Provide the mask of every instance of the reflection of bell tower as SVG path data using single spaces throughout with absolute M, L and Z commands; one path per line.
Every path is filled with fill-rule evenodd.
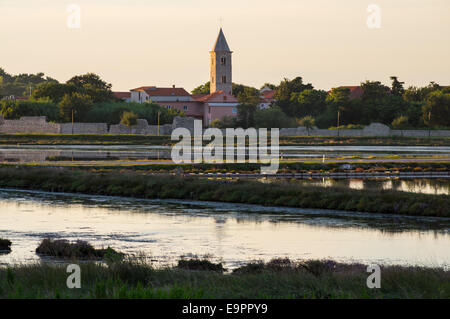
M 210 53 L 211 57 L 211 70 L 210 89 L 210 93 L 213 93 L 217 91 L 223 90 L 225 93 L 232 94 L 232 53 L 230 50 L 222 30 L 221 28 L 218 37 L 216 41 L 213 49 Z

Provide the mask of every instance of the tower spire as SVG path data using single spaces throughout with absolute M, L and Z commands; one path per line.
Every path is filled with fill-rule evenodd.
M 211 67 L 210 90 L 210 94 L 218 91 L 223 91 L 228 94 L 232 94 L 232 52 L 229 47 L 223 32 L 222 28 L 220 28 L 219 34 L 211 52 L 210 51 L 211 59 Z
M 214 45 L 213 50 L 215 52 L 231 52 L 226 39 L 223 32 L 222 28 L 220 28 L 219 34 Z

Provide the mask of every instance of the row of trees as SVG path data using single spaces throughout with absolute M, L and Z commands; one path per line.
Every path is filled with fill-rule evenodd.
M 115 98 L 111 89 L 112 85 L 104 81 L 97 74 L 89 73 L 84 75 L 74 76 L 64 84 L 52 79 L 37 84 L 28 100 L 0 100 L 0 113 L 7 119 L 17 119 L 23 116 L 46 116 L 49 121 L 56 122 L 94 122 L 105 122 L 109 124 L 116 124 L 120 122 L 132 126 L 138 118 L 146 119 L 150 124 L 158 124 L 158 112 L 160 124 L 172 123 L 174 116 L 183 114 L 175 109 L 168 110 L 156 104 L 127 103 Z
M 374 122 L 378 122 L 398 128 L 446 127 L 450 127 L 450 87 L 443 87 L 433 82 L 424 87 L 414 87 L 404 88 L 404 83 L 399 81 L 397 77 L 391 77 L 392 82 L 390 87 L 384 85 L 378 81 L 367 81 L 360 84 L 363 91 L 362 96 L 352 99 L 350 89 L 343 87 L 333 89 L 329 92 L 315 89 L 311 83 L 304 83 L 300 76 L 292 80 L 285 79 L 277 86 L 270 84 L 264 84 L 275 90 L 275 102 L 270 110 L 258 110 L 257 105 L 259 101 L 259 90 L 241 85 L 232 85 L 238 89 L 233 92 L 239 99 L 238 116 L 234 119 L 226 119 L 213 124 L 219 127 L 230 125 L 245 127 L 257 126 L 262 127 L 267 123 L 266 118 L 278 117 L 269 121 L 276 127 L 286 127 L 297 126 L 300 120 L 306 117 L 320 128 L 326 128 L 339 126 L 366 125 Z
M 309 83 L 304 83 L 300 76 L 292 80 L 285 79 L 278 85 L 264 84 L 275 91 L 275 104 L 267 110 L 260 110 L 256 107 L 260 101 L 260 91 L 253 87 L 233 83 L 233 93 L 239 99 L 238 116 L 234 118 L 227 118 L 212 124 L 219 127 L 295 127 L 303 123 L 316 125 L 321 128 L 340 126 L 366 125 L 376 121 L 399 128 L 450 127 L 450 87 L 443 87 L 433 82 L 427 86 L 404 88 L 404 83 L 399 81 L 397 77 L 391 77 L 390 88 L 377 81 L 367 81 L 361 84 L 363 93 L 360 97 L 351 99 L 349 88 L 336 88 L 328 92 L 316 89 Z M 112 85 L 104 81 L 98 75 L 91 73 L 75 76 L 63 84 L 49 77 L 45 77 L 43 73 L 11 75 L 0 68 L 0 98 L 12 95 L 29 97 L 28 101 L 1 100 L 0 105 L 0 112 L 6 119 L 15 119 L 21 116 L 46 116 L 52 122 L 69 122 L 73 120 L 79 122 L 106 122 L 113 124 L 120 122 L 125 112 L 129 113 L 124 117 L 132 119 L 136 117 L 147 119 L 150 124 L 156 124 L 159 111 L 161 124 L 170 123 L 175 115 L 183 115 L 175 109 L 168 110 L 155 104 L 143 104 L 125 103 L 115 98 L 111 89 Z M 210 82 L 193 89 L 192 94 L 209 94 Z
M 31 91 L 39 85 L 39 84 L 53 82 L 57 83 L 57 80 L 50 77 L 45 77 L 44 73 L 30 74 L 24 74 L 14 75 L 7 73 L 4 69 L 0 68 L 0 100 L 4 97 L 15 96 L 23 96 L 28 97 Z
M 159 124 L 171 124 L 175 116 L 183 114 L 173 109 L 167 109 L 156 104 L 142 103 L 144 104 L 135 103 L 117 102 L 91 103 L 83 98 L 75 96 L 67 100 L 65 99 L 58 104 L 51 101 L 15 100 L 4 100 L 0 101 L 0 114 L 7 119 L 18 119 L 23 116 L 46 116 L 48 121 L 57 123 L 66 122 L 71 122 L 71 118 L 72 108 L 74 111 L 74 122 L 120 124 L 134 125 L 137 118 L 146 119 L 150 125 L 156 125 L 158 122 L 158 111 L 159 113 Z M 80 111 L 83 105 L 83 112 Z

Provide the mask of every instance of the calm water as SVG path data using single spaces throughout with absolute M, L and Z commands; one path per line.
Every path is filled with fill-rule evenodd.
M 352 261 L 410 265 L 450 266 L 450 219 L 404 217 L 360 214 L 349 214 L 345 212 L 317 210 L 270 208 L 247 205 L 170 201 L 137 200 L 126 198 L 89 196 L 22 191 L 0 190 L 0 237 L 7 238 L 13 242 L 13 252 L 7 255 L 0 255 L 0 264 L 25 263 L 40 260 L 34 251 L 41 239 L 50 236 L 72 240 L 79 239 L 87 240 L 97 247 L 110 246 L 128 253 L 142 252 L 151 255 L 156 264 L 172 264 L 181 256 L 212 256 L 213 260 L 221 260 L 230 268 L 236 267 L 239 263 L 254 260 L 269 260 L 275 257 L 289 257 L 293 259 L 328 258 L 346 262 Z
M 19 146 L 5 145 L 0 145 L 0 161 L 51 161 L 62 160 L 66 161 L 75 160 L 122 160 L 126 159 L 133 160 L 169 159 L 171 147 L 167 146 L 118 145 L 23 145 Z M 418 146 L 280 146 L 280 152 L 284 159 L 289 158 L 301 159 L 320 158 L 324 155 L 328 158 L 333 158 L 347 156 L 358 156 L 364 158 L 375 156 L 406 155 L 413 156 L 431 156 L 435 155 L 446 156 L 450 156 L 450 147 Z

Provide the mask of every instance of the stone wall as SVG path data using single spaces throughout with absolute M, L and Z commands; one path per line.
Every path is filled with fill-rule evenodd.
M 110 127 L 108 134 L 117 135 L 135 134 L 138 135 L 158 135 L 158 125 L 148 125 L 147 120 L 143 119 L 138 119 L 136 125 L 131 127 L 122 124 L 112 125 Z M 159 135 L 170 135 L 172 131 L 172 124 L 159 125 Z
M 280 136 L 325 136 L 334 137 L 385 136 L 426 137 L 450 137 L 450 130 L 391 130 L 388 126 L 378 123 L 374 123 L 361 129 L 350 130 L 346 129 L 337 130 L 333 130 L 313 128 L 308 131 L 305 127 L 289 128 L 280 128 Z M 45 117 L 22 117 L 18 120 L 6 120 L 0 115 L 0 133 L 43 133 L 66 134 L 72 134 L 72 123 L 48 123 Z M 74 134 L 100 134 L 123 135 L 129 134 L 144 135 L 158 135 L 158 125 L 149 125 L 146 119 L 138 119 L 137 124 L 131 127 L 122 124 L 112 125 L 109 126 L 105 123 L 74 123 Z M 175 128 L 183 127 L 186 128 L 193 134 L 194 128 L 194 118 L 184 117 L 175 117 L 172 124 L 159 125 L 159 135 L 170 135 Z
M 108 134 L 108 127 L 106 123 L 74 123 L 73 128 L 73 134 Z M 60 125 L 60 134 L 72 134 L 72 123 L 63 123 L 58 125 Z
M 177 128 L 186 128 L 192 133 L 190 134 L 194 134 L 194 123 L 195 119 L 190 117 L 184 117 L 176 116 L 173 121 L 172 126 L 172 130 L 176 129 Z
M 22 117 L 18 120 L 5 120 L 1 115 L 0 126 L 0 133 L 53 133 L 57 134 L 60 133 L 60 124 L 52 123 L 48 123 L 45 117 Z
M 372 123 L 372 124 L 361 129 L 342 129 L 338 130 L 320 129 L 315 128 L 308 131 L 305 127 L 291 128 L 284 128 L 280 129 L 280 136 L 308 136 L 349 137 L 372 137 L 370 136 L 379 137 L 393 136 L 416 137 L 450 137 L 450 130 L 392 130 L 386 125 L 378 123 Z

